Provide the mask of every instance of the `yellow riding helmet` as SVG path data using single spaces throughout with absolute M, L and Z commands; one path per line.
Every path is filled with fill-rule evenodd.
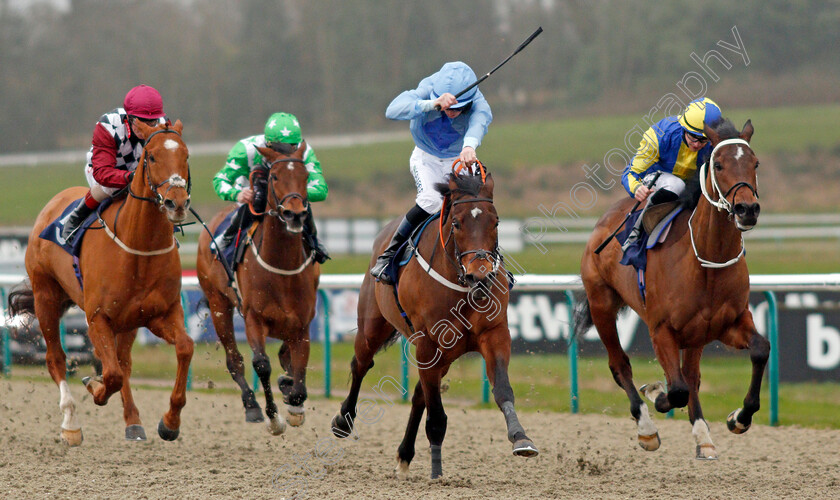
M 704 123 L 710 125 L 716 123 L 722 116 L 720 108 L 715 102 L 708 98 L 702 98 L 691 102 L 679 116 L 678 120 L 681 126 L 688 132 L 694 135 L 705 137 L 704 128 Z

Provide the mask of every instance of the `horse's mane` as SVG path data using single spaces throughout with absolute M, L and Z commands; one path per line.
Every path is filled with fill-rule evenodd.
M 680 196 L 679 200 L 683 207 L 687 209 L 693 209 L 697 204 L 702 193 L 700 185 L 700 168 L 698 167 L 693 176 L 686 181 L 686 188 Z M 740 133 L 733 123 L 728 119 L 722 118 L 709 126 L 719 137 L 722 140 L 739 137 Z M 702 156 L 698 162 L 701 165 L 708 162 L 711 149 L 702 151 Z
M 484 184 L 481 174 L 467 175 L 456 175 L 451 173 L 446 176 L 446 182 L 436 183 L 433 187 L 445 197 L 454 193 L 459 193 L 471 196 L 478 196 L 480 191 Z M 450 190 L 449 181 L 454 180 L 456 188 Z

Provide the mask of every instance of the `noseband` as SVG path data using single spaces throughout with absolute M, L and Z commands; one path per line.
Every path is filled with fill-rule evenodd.
M 164 198 L 171 188 L 185 188 L 189 200 L 191 189 L 191 175 L 188 163 L 188 179 L 185 180 L 177 174 L 173 174 L 166 180 L 158 184 L 153 184 L 151 177 L 146 146 L 154 136 L 164 133 L 171 133 L 180 136 L 178 132 L 168 128 L 153 132 L 144 142 L 143 163 L 143 168 L 146 179 L 146 183 L 155 196 L 154 198 L 142 197 L 133 193 L 129 183 L 128 190 L 129 195 L 137 199 L 154 203 L 160 210 L 164 210 Z M 167 184 L 169 184 L 162 196 L 157 189 Z
M 268 181 L 271 186 L 271 192 L 274 202 L 275 208 L 271 209 L 266 212 L 269 216 L 276 217 L 286 225 L 286 221 L 282 216 L 282 212 L 286 210 L 283 204 L 289 200 L 296 199 L 301 201 L 305 210 L 309 209 L 309 203 L 307 199 L 299 193 L 295 192 L 289 193 L 282 197 L 278 197 L 273 185 L 272 180 L 277 178 L 274 173 L 270 173 Z M 299 163 L 305 165 L 303 160 L 296 158 L 281 158 L 271 162 L 267 167 L 270 171 L 277 163 Z

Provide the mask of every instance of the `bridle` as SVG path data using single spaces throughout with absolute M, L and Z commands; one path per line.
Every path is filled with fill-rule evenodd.
M 731 218 L 734 214 L 733 205 L 727 199 L 730 194 L 734 197 L 740 188 L 745 187 L 749 189 L 757 199 L 758 195 L 757 189 L 747 182 L 741 181 L 736 183 L 723 193 L 716 179 L 714 166 L 709 167 L 714 161 L 715 154 L 719 148 L 726 145 L 739 144 L 745 145 L 752 150 L 748 142 L 739 138 L 731 138 L 719 142 L 713 149 L 708 162 L 703 163 L 700 169 L 700 185 L 702 193 L 709 203 L 720 211 L 725 210 Z M 691 244 L 696 258 L 700 263 L 702 267 L 719 269 L 730 266 L 739 261 L 746 254 L 743 239 L 743 233 L 741 237 L 741 250 L 736 257 L 725 262 L 720 263 L 704 259 L 700 257 L 696 247 L 692 224 L 693 217 L 696 212 L 696 206 L 688 222 Z M 719 200 L 713 200 L 707 191 L 705 179 L 707 169 L 708 171 L 712 187 Z
M 284 203 L 290 200 L 295 199 L 300 200 L 303 205 L 304 210 L 308 210 L 309 206 L 309 202 L 304 196 L 297 192 L 291 192 L 282 197 L 278 196 L 274 188 L 272 181 L 278 179 L 271 170 L 277 163 L 299 163 L 305 166 L 305 162 L 301 159 L 295 158 L 280 158 L 269 163 L 265 168 L 270 172 L 267 181 L 269 186 L 271 186 L 270 192 L 274 203 L 274 208 L 268 210 L 264 213 L 270 216 L 277 218 L 285 224 L 287 224 L 285 218 L 281 215 L 285 209 Z
M 457 271 L 459 285 L 467 284 L 466 276 L 467 272 L 466 267 L 463 263 L 463 258 L 467 256 L 472 255 L 467 265 L 477 260 L 485 260 L 491 263 L 490 274 L 495 274 L 498 270 L 503 259 L 499 251 L 498 236 L 492 250 L 482 249 L 473 249 L 461 251 L 454 236 L 454 228 L 450 224 L 450 231 L 445 241 L 443 237 L 443 227 L 454 206 L 459 204 L 487 202 L 493 205 L 493 199 L 485 197 L 476 197 L 451 200 L 450 196 L 446 195 L 443 203 L 444 209 L 440 218 L 439 230 L 441 246 L 445 255 Z M 471 173 L 476 164 L 482 178 L 482 183 L 486 183 L 486 170 L 480 162 L 476 162 L 473 166 L 469 167 Z M 452 166 L 453 174 L 457 176 L 465 165 L 456 166 L 462 160 L 456 159 Z M 454 256 L 446 251 L 447 243 L 451 240 L 453 244 Z
M 178 132 L 172 129 L 166 128 L 154 132 L 144 141 L 143 162 L 143 170 L 147 185 L 154 195 L 154 198 L 145 197 L 137 195 L 131 190 L 131 184 L 128 185 L 128 194 L 132 197 L 136 199 L 153 203 L 162 211 L 165 209 L 164 204 L 164 198 L 171 188 L 186 188 L 188 200 L 189 199 L 191 190 L 191 177 L 189 163 L 187 177 L 186 181 L 179 174 L 173 174 L 166 180 L 158 184 L 153 183 L 151 177 L 147 152 L 146 148 L 152 138 L 159 134 L 170 133 L 180 136 Z M 162 196 L 158 189 L 168 184 L 168 185 Z

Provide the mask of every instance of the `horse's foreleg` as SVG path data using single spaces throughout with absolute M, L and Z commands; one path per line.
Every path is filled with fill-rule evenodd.
M 62 292 L 55 281 L 35 275 L 31 277 L 33 292 L 35 312 L 47 347 L 46 362 L 49 373 L 60 390 L 60 408 L 64 416 L 61 426 L 61 439 L 70 446 L 77 446 L 81 444 L 83 439 L 81 427 L 76 414 L 76 402 L 71 393 L 70 388 L 66 380 L 66 356 L 60 342 L 59 325 L 62 310 L 60 298 Z
M 271 365 L 265 350 L 265 340 L 268 326 L 253 312 L 247 312 L 245 319 L 247 340 L 253 352 L 252 365 L 262 385 L 266 402 L 265 411 L 268 418 L 267 431 L 273 435 L 280 435 L 286 430 L 286 421 L 278 412 L 271 386 Z
M 404 437 L 398 449 L 396 475 L 398 479 L 407 480 L 409 475 L 409 466 L 415 455 L 415 445 L 421 419 L 425 409 L 425 400 L 421 383 L 417 382 L 411 402 L 412 405 Z
M 233 323 L 233 306 L 222 294 L 212 292 L 207 294 L 212 321 L 218 337 L 225 351 L 227 368 L 235 383 L 239 386 L 247 422 L 264 422 L 262 410 L 246 378 L 243 357 L 239 351 L 236 342 Z
M 609 367 L 615 382 L 624 390 L 630 402 L 631 415 L 637 424 L 637 436 L 640 447 L 647 451 L 654 451 L 658 449 L 661 443 L 656 426 L 650 416 L 648 408 L 640 396 L 633 381 L 632 369 L 629 358 L 620 343 L 616 325 L 617 306 L 608 305 L 613 301 L 601 298 L 594 300 L 594 292 L 589 299 L 591 316 L 600 338 L 607 351 Z M 643 386 L 643 393 L 647 386 Z
M 510 337 L 506 329 L 504 334 L 494 335 L 490 332 L 484 332 L 480 338 L 484 341 L 480 346 L 480 350 L 485 361 L 488 378 L 493 388 L 494 400 L 504 415 L 506 423 L 508 438 L 513 445 L 513 454 L 518 456 L 531 457 L 538 455 L 538 450 L 532 441 L 527 436 L 519 421 L 514 408 L 515 397 L 509 380 L 508 371 L 510 356 Z
M 666 326 L 660 326 L 653 331 L 652 340 L 655 354 L 664 371 L 667 385 L 667 393 L 658 385 L 648 386 L 643 392 L 654 401 L 656 410 L 662 413 L 666 413 L 672 409 L 685 407 L 688 403 L 689 397 L 689 387 L 683 377 L 680 365 L 680 350 L 673 331 Z
M 100 360 L 102 364 L 102 379 L 86 377 L 81 380 L 92 395 L 94 403 L 101 406 L 106 404 L 110 396 L 122 389 L 124 378 L 117 359 L 115 340 L 115 335 L 107 319 L 99 315 L 88 319 L 88 335 L 94 348 L 94 353 Z
M 310 343 L 307 329 L 304 329 L 299 332 L 296 340 L 286 342 L 285 344 L 289 346 L 291 361 L 291 366 L 292 386 L 280 386 L 280 389 L 283 393 L 287 411 L 287 419 L 290 425 L 297 427 L 303 424 L 305 417 L 304 402 L 307 398 L 306 379 L 306 373 L 310 351 Z M 284 391 L 284 387 L 288 389 Z
M 146 441 L 146 436 L 139 415 L 139 411 L 134 403 L 133 396 L 130 386 L 130 380 L 132 365 L 131 350 L 136 337 L 137 330 L 133 330 L 128 332 L 121 332 L 116 335 L 116 342 L 117 356 L 124 378 L 121 394 L 124 411 L 124 420 L 126 424 L 125 435 L 126 440 L 135 441 Z
M 699 400 L 700 376 L 700 360 L 703 352 L 703 348 L 693 348 L 684 350 L 682 373 L 689 387 L 689 396 L 688 407 L 689 419 L 692 426 L 692 433 L 696 442 L 696 459 L 717 459 L 717 452 L 715 446 L 711 439 L 709 426 L 704 418 Z
M 719 340 L 725 344 L 740 349 L 749 349 L 752 366 L 752 374 L 749 389 L 743 403 L 743 407 L 732 412 L 727 419 L 727 426 L 730 431 L 736 434 L 745 433 L 751 425 L 752 417 L 760 408 L 760 389 L 765 368 L 768 361 L 771 347 L 769 341 L 760 335 L 755 329 L 751 313 L 749 311 L 745 311 L 734 326 Z
M 147 326 L 150 331 L 170 344 L 175 344 L 177 363 L 176 378 L 170 398 L 170 409 L 163 416 L 158 426 L 158 435 L 165 440 L 172 441 L 178 437 L 180 426 L 180 413 L 186 402 L 186 385 L 189 368 L 194 350 L 193 340 L 187 335 L 185 327 L 183 310 L 179 302 L 168 315 L 152 319 Z

